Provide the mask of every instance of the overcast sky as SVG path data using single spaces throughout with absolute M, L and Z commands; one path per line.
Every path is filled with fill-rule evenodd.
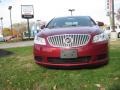
M 34 7 L 34 19 L 29 20 L 32 21 L 40 20 L 47 21 L 54 17 L 59 16 L 68 16 L 70 15 L 70 11 L 69 13 L 68 9 L 75 9 L 75 12 L 74 10 L 73 15 L 84 15 L 91 16 L 94 20 L 98 21 L 102 21 L 106 23 L 108 22 L 108 17 L 106 17 L 106 12 L 105 7 L 106 9 L 106 5 L 105 1 L 107 0 L 0 0 L 1 1 L 0 6 L 0 17 L 3 17 L 3 20 L 4 26 L 10 26 L 10 14 L 8 8 L 8 6 L 12 6 L 12 21 L 13 23 L 20 22 L 25 20 L 26 22 L 26 20 L 21 18 L 21 5 L 33 5 Z

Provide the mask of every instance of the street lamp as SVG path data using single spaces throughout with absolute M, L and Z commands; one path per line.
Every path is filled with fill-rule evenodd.
M 12 34 L 13 34 L 12 27 L 12 21 L 11 12 L 12 6 L 9 6 L 8 9 L 10 12 L 10 21 Z
M 3 32 L 3 17 L 0 18 L 1 22 L 1 26 Z
M 68 9 L 70 10 L 67 10 L 71 12 L 71 16 L 72 16 L 72 12 L 76 10 L 74 9 Z

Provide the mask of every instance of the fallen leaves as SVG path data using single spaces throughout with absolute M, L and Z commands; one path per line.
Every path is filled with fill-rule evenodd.
M 105 87 L 104 87 L 100 84 L 95 84 L 95 85 L 98 89 L 99 90 L 106 90 Z
M 115 77 L 114 80 L 118 80 L 119 78 L 120 77 Z
M 53 90 L 57 90 L 57 85 L 54 85 L 53 88 Z

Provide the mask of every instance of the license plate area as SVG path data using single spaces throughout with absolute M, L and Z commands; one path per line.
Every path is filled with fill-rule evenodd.
M 66 49 L 62 49 L 61 52 L 61 56 L 60 57 L 65 59 L 70 58 L 77 58 L 77 50 L 73 49 L 68 50 Z

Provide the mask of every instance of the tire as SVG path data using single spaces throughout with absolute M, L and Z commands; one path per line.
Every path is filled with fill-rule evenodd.
M 118 38 L 120 38 L 120 31 L 118 34 Z

